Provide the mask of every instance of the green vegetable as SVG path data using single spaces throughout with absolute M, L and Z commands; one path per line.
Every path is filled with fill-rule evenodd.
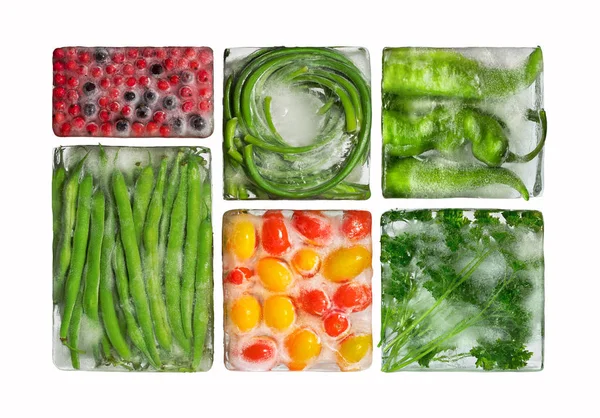
M 193 314 L 193 349 L 192 370 L 197 370 L 202 359 L 209 320 L 211 301 L 212 303 L 212 229 L 210 221 L 210 216 L 202 222 L 200 227 L 198 253 L 198 261 L 196 270 L 195 293 L 195 302 Z
M 139 248 L 141 244 L 141 239 L 143 231 L 143 227 L 152 194 L 154 179 L 154 173 L 152 165 L 150 164 L 143 168 L 136 181 L 133 199 L 133 220 L 134 222 L 136 241 Z
M 526 88 L 534 82 L 542 71 L 543 67 L 542 49 L 538 47 L 530 54 L 522 65 L 514 69 L 492 68 L 486 66 L 455 51 L 441 49 L 419 48 L 389 48 L 384 51 L 383 62 L 383 69 L 384 75 L 382 85 L 383 92 L 396 94 L 404 96 L 431 96 L 481 100 L 480 99 L 508 96 Z
M 166 192 L 164 200 L 164 205 L 160 221 L 159 240 L 160 259 L 163 260 L 166 251 L 168 230 L 170 225 L 171 214 L 177 191 L 179 182 L 181 161 L 183 160 L 185 154 L 181 151 L 179 151 L 176 156 L 169 174 L 166 186 Z
M 462 368 L 474 363 L 475 367 L 485 370 L 514 370 L 527 367 L 536 347 L 532 342 L 536 339 L 534 318 L 541 322 L 543 305 L 531 303 L 541 291 L 543 256 L 523 256 L 517 244 L 526 236 L 533 237 L 532 245 L 539 245 L 541 255 L 541 235 L 543 226 L 539 212 L 523 211 L 509 214 L 480 209 L 468 216 L 461 210 L 415 211 L 391 211 L 382 216 L 381 260 L 383 276 L 381 345 L 383 353 L 382 371 L 390 372 L 404 369 L 435 368 Z
M 529 200 L 529 192 L 518 176 L 511 171 L 501 167 L 492 168 L 474 164 L 445 162 L 433 159 L 422 161 L 415 158 L 406 158 L 390 161 L 383 175 L 384 197 L 420 198 L 469 196 L 465 193 L 471 192 L 479 188 L 492 185 L 505 185 L 519 192 L 525 200 Z
M 56 256 L 56 250 L 58 243 L 61 226 L 61 222 L 63 191 L 63 187 L 67 174 L 62 159 L 62 149 L 58 151 L 58 167 L 55 168 L 52 178 L 52 202 L 53 224 L 53 252 L 55 258 Z
M 226 188 L 231 198 L 248 198 L 251 194 L 277 198 L 317 198 L 327 193 L 334 198 L 344 198 L 346 189 L 351 188 L 355 198 L 369 198 L 363 188 L 355 189 L 346 180 L 349 174 L 368 157 L 371 121 L 371 108 L 369 87 L 362 74 L 353 62 L 336 50 L 325 48 L 273 48 L 258 50 L 245 59 L 241 68 L 233 73 L 226 81 L 224 103 L 225 129 L 224 152 L 227 157 L 226 171 L 233 170 L 237 175 L 227 177 Z M 274 125 L 271 113 L 272 98 L 267 93 L 269 86 L 282 86 L 317 97 L 324 102 L 318 113 L 323 116 L 323 127 L 310 146 L 293 146 L 286 143 Z M 349 149 L 338 164 L 331 165 L 332 152 L 341 148 Z M 345 185 L 345 188 L 335 189 L 339 185 Z M 235 187 L 228 183 L 236 181 Z

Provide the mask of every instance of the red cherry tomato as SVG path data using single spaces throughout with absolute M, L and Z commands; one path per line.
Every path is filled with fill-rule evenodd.
M 344 313 L 335 311 L 329 313 L 325 316 L 323 325 L 325 330 L 328 335 L 335 338 L 341 335 L 346 332 L 349 328 L 349 322 L 347 317 Z
M 270 359 L 274 357 L 276 349 L 275 343 L 272 339 L 266 338 L 256 338 L 253 342 L 246 346 L 242 351 L 242 356 L 244 360 L 251 362 L 262 362 Z
M 254 273 L 250 269 L 243 267 L 236 267 L 228 273 L 225 280 L 226 282 L 238 285 L 240 285 L 246 280 L 252 277 Z
M 370 286 L 352 283 L 348 283 L 339 287 L 333 296 L 333 301 L 336 306 L 344 311 L 357 312 L 365 310 L 371 303 L 372 299 L 371 290 Z
M 299 300 L 299 304 L 302 309 L 306 312 L 313 315 L 321 316 L 329 309 L 331 304 L 328 296 L 323 290 L 319 289 L 313 289 L 309 290 L 305 290 L 300 293 Z
M 269 211 L 265 213 L 262 228 L 262 243 L 265 250 L 270 254 L 276 256 L 280 256 L 287 252 L 291 246 L 289 239 L 287 230 L 282 213 L 278 211 Z
M 292 222 L 294 226 L 307 240 L 311 244 L 319 246 L 324 246 L 331 240 L 332 234 L 332 226 L 328 219 L 318 211 L 295 211 L 292 217 Z
M 371 214 L 366 211 L 348 211 L 344 213 L 342 224 L 342 232 L 349 240 L 360 240 L 370 235 L 371 233 Z

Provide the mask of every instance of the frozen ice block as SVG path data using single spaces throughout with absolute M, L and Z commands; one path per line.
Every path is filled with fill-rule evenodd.
M 255 371 L 282 370 L 351 371 L 366 369 L 371 364 L 372 352 L 371 309 L 372 248 L 371 237 L 371 214 L 364 211 L 238 211 L 228 211 L 223 218 L 223 277 L 224 299 L 225 365 L 230 370 Z
M 224 96 L 224 198 L 229 199 L 366 199 L 370 196 L 368 164 L 369 160 L 371 119 L 370 72 L 368 51 L 362 48 L 281 48 L 235 48 L 225 50 Z
M 546 114 L 543 108 L 543 62 L 541 48 L 386 48 L 383 53 L 382 104 L 383 166 L 383 191 L 385 197 L 419 198 L 474 197 L 504 198 L 521 196 L 526 200 L 541 193 L 543 188 L 543 151 L 547 128 Z
M 383 372 L 412 371 L 534 371 L 543 369 L 544 337 L 544 266 L 542 213 L 535 211 L 466 210 L 445 209 L 441 210 L 390 211 L 383 214 L 381 224 L 382 302 L 382 368 Z
M 57 148 L 55 154 L 52 189 L 54 267 L 53 272 L 53 358 L 56 366 L 63 370 L 150 371 L 205 371 L 211 367 L 213 348 L 211 194 L 210 183 L 210 154 L 208 149 L 196 147 L 170 148 L 123 148 L 94 146 Z
M 208 137 L 213 130 L 213 54 L 209 47 L 63 47 L 55 49 L 53 55 L 53 130 L 57 136 L 145 137 Z

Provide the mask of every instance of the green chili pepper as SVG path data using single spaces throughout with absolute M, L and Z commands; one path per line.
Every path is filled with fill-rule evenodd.
M 390 161 L 383 176 L 384 197 L 421 198 L 468 197 L 468 192 L 486 186 L 503 184 L 519 192 L 525 200 L 529 200 L 529 192 L 519 177 L 511 171 L 500 167 L 495 168 L 482 166 L 477 164 L 451 163 L 445 163 L 432 159 L 422 161 L 415 158 L 405 158 L 394 161 Z
M 60 337 L 62 341 L 66 341 L 71 320 L 80 289 L 82 274 L 86 258 L 86 254 L 90 224 L 90 215 L 93 184 L 92 175 L 86 174 L 81 183 L 78 195 L 76 220 L 73 238 L 73 256 L 72 256 L 67 279 L 65 283 L 64 302 L 64 310 L 60 330 Z
M 355 167 L 363 162 L 369 150 L 371 119 L 370 89 L 362 74 L 353 62 L 336 50 L 325 48 L 275 48 L 258 50 L 246 59 L 242 68 L 227 79 L 224 94 L 225 135 L 224 150 L 229 166 L 241 165 L 250 181 L 272 197 L 281 198 L 304 198 L 319 197 L 326 193 L 338 195 L 343 198 L 343 189 L 335 189 L 337 185 L 342 184 Z M 319 112 L 325 114 L 323 128 L 314 140 L 313 145 L 294 147 L 285 142 L 273 124 L 270 108 L 271 96 L 264 96 L 267 85 L 285 85 L 296 90 L 318 95 L 315 91 L 324 92 L 325 101 Z M 338 164 L 324 168 L 330 160 L 332 151 L 340 149 L 349 149 Z M 248 197 L 248 190 L 244 187 L 228 197 Z M 226 190 L 232 191 L 232 187 L 226 183 Z
M 423 96 L 452 97 L 477 100 L 498 97 L 505 97 L 528 87 L 538 78 L 543 68 L 543 60 L 541 48 L 537 47 L 527 58 L 523 64 L 516 68 L 490 68 L 475 60 L 466 57 L 459 52 L 441 49 L 419 48 L 386 48 L 383 55 L 383 69 L 384 75 L 382 85 L 383 92 L 398 94 L 404 96 Z

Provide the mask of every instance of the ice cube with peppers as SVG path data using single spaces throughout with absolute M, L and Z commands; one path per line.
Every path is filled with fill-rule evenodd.
M 228 369 L 247 371 L 285 370 L 356 371 L 369 367 L 372 355 L 371 314 L 372 297 L 371 284 L 372 270 L 371 213 L 364 211 L 280 211 L 238 210 L 225 213 L 223 223 L 223 253 L 225 364 Z

